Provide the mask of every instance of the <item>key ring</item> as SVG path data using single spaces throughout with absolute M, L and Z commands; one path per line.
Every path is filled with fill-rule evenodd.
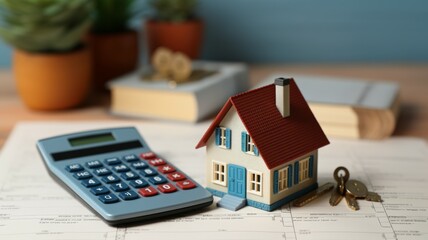
M 347 182 L 350 176 L 348 169 L 342 166 L 340 166 L 336 168 L 333 174 L 334 178 L 337 181 L 335 182 L 339 182 L 341 177 L 343 177 L 345 183 Z M 345 173 L 345 175 L 344 176 L 340 175 L 339 174 L 340 171 L 344 171 Z

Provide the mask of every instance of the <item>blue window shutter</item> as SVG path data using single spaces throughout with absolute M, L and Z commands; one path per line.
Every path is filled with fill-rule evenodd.
M 218 126 L 215 130 L 215 142 L 218 147 L 220 144 L 220 140 L 221 130 Z
M 289 189 L 292 185 L 293 178 L 292 177 L 292 171 L 293 173 L 292 169 L 292 165 L 289 165 L 288 168 L 288 186 L 287 186 Z
M 227 149 L 231 149 L 231 129 L 227 128 L 226 131 L 226 147 Z
M 274 194 L 278 193 L 279 186 L 278 185 L 278 170 L 275 170 L 274 173 L 274 185 L 273 183 L 274 188 L 273 190 Z
M 294 174 L 294 184 L 298 184 L 299 182 L 299 161 L 295 162 L 294 167 L 294 171 L 295 169 Z
M 313 176 L 314 159 L 313 155 L 311 155 L 309 161 L 309 177 L 312 178 Z
M 242 132 L 241 135 L 241 149 L 243 152 L 247 152 L 247 142 L 246 144 L 247 138 L 247 134 L 246 132 Z
M 255 145 L 254 148 L 254 154 L 257 156 L 259 156 L 259 151 L 257 147 Z

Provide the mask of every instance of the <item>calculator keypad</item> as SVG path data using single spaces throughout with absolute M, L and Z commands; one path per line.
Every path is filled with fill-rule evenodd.
M 120 157 L 113 157 L 102 160 L 106 165 L 98 160 L 89 161 L 84 164 L 73 164 L 66 166 L 66 170 L 72 174 L 77 179 L 94 195 L 98 197 L 101 202 L 108 204 L 124 201 L 128 201 L 144 197 L 152 197 L 160 194 L 172 194 L 177 191 L 195 188 L 196 184 L 186 178 L 184 174 L 177 172 L 175 168 L 167 163 L 164 159 L 158 158 L 154 152 L 149 152 L 138 155 L 130 154 Z

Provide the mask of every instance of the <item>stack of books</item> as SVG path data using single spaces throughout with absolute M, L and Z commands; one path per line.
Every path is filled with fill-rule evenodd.
M 278 77 L 293 77 L 325 133 L 330 136 L 335 136 L 352 138 L 375 139 L 382 139 L 390 136 L 393 132 L 396 125 L 400 102 L 399 97 L 399 85 L 394 83 L 381 81 L 368 81 L 357 79 L 350 79 L 293 74 L 274 74 L 262 82 L 260 86 L 270 84 L 272 80 Z
M 125 116 L 149 118 L 161 119 L 192 122 L 196 122 L 214 115 L 223 105 L 229 97 L 241 92 L 248 90 L 248 72 L 247 68 L 244 64 L 236 63 L 224 63 L 199 61 L 192 64 L 192 69 L 211 73 L 199 79 L 184 83 L 180 83 L 172 85 L 167 79 L 147 80 L 144 79 L 148 72 L 153 71 L 148 67 L 142 68 L 131 74 L 119 78 L 110 82 L 109 86 L 112 95 L 111 112 L 118 115 Z

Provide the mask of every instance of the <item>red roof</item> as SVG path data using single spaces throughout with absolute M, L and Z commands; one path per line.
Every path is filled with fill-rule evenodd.
M 197 148 L 205 146 L 209 138 L 231 107 L 234 106 L 240 118 L 260 153 L 268 168 L 271 169 L 324 146 L 329 144 L 328 140 L 314 116 L 296 84 L 293 79 L 290 82 L 290 117 L 283 118 L 276 106 L 275 99 L 275 85 L 273 84 L 246 92 L 232 97 L 228 100 L 216 117 L 196 147 Z M 234 136 L 241 136 L 236 134 Z

